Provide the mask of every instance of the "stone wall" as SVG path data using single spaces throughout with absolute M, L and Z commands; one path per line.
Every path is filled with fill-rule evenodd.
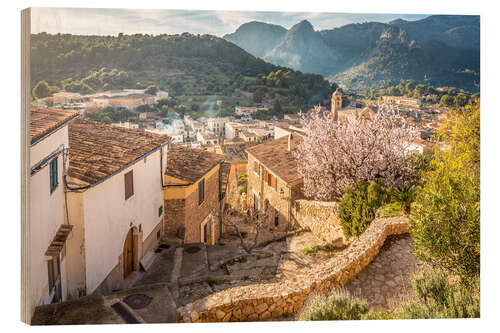
M 168 235 L 177 235 L 179 229 L 184 228 L 185 214 L 185 199 L 170 199 L 164 201 L 164 233 Z
M 201 236 L 201 225 L 210 213 L 219 210 L 219 173 L 216 172 L 204 177 L 205 183 L 205 195 L 204 200 L 200 205 L 198 201 L 199 197 L 197 184 L 191 185 L 195 189 L 183 199 L 169 199 L 164 201 L 165 212 L 164 213 L 164 232 L 168 235 L 181 235 L 180 230 L 184 228 L 184 243 L 198 243 L 202 241 Z M 213 230 L 217 240 L 219 237 L 219 226 Z
M 346 240 L 338 216 L 338 202 L 327 202 L 304 200 L 296 200 L 293 205 L 292 212 L 294 220 L 297 223 L 303 228 L 307 228 L 312 231 L 314 235 L 336 246 L 341 246 L 345 244 Z
M 408 232 L 409 226 L 407 218 L 403 217 L 390 218 L 374 220 L 366 231 L 345 250 L 345 255 L 340 258 L 333 258 L 326 262 L 311 268 L 305 275 L 282 281 L 235 287 L 213 294 L 177 309 L 177 322 L 209 322 L 232 321 L 247 321 L 279 317 L 285 314 L 297 313 L 303 306 L 308 298 L 313 293 L 327 294 L 334 286 L 343 286 L 353 277 L 363 270 L 377 255 L 387 236 L 395 234 L 403 234 Z

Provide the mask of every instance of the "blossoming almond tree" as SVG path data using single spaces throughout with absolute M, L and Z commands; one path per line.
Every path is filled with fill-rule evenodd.
M 317 106 L 307 117 L 303 117 L 306 135 L 294 151 L 299 173 L 304 178 L 304 195 L 320 200 L 337 200 L 343 195 L 344 191 L 357 182 L 376 180 L 387 186 L 400 186 L 409 182 L 413 173 L 415 166 L 411 158 L 415 151 L 410 148 L 410 141 L 416 134 L 410 127 L 405 127 L 398 117 L 384 112 L 371 113 L 368 117 L 358 116 L 350 117 L 344 121 L 337 121 L 331 112 L 322 112 Z

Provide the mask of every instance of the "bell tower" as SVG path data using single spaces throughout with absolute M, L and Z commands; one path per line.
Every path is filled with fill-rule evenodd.
M 332 94 L 331 101 L 331 110 L 334 115 L 335 120 L 338 120 L 338 109 L 339 111 L 342 107 L 342 94 L 338 89 Z

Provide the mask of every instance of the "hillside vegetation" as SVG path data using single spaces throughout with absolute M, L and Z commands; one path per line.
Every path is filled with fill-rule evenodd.
M 179 35 L 159 35 L 155 36 L 142 34 L 111 36 L 84 36 L 65 34 L 54 35 L 42 33 L 32 35 L 31 52 L 31 83 L 32 89 L 39 81 L 46 81 L 50 87 L 50 92 L 61 90 L 88 93 L 112 89 L 131 88 L 144 89 L 153 84 L 159 88 L 167 90 L 181 105 L 199 115 L 208 110 L 212 110 L 216 101 L 222 101 L 222 112 L 230 115 L 235 105 L 251 105 L 255 103 L 266 103 L 279 106 L 277 112 L 275 108 L 268 114 L 262 116 L 279 115 L 285 112 L 295 112 L 319 103 L 326 103 L 331 92 L 336 86 L 329 83 L 321 74 L 306 74 L 271 64 L 248 53 L 234 44 L 211 35 L 194 35 L 187 33 Z

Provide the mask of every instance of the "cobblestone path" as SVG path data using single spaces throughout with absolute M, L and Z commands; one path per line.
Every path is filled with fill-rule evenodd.
M 412 238 L 407 233 L 406 235 L 392 236 L 388 237 L 378 256 L 360 273 L 345 285 L 345 289 L 350 295 L 364 299 L 368 302 L 370 306 L 376 309 L 389 309 L 392 300 L 396 300 L 408 294 L 411 290 L 411 280 L 415 273 L 421 269 L 416 258 L 412 252 L 413 244 Z

